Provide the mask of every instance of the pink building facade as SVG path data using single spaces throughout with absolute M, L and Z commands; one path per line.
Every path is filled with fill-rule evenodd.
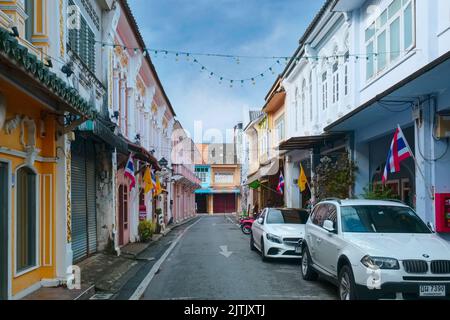
M 176 224 L 196 215 L 195 200 L 195 190 L 201 188 L 201 181 L 195 174 L 194 158 L 199 156 L 199 152 L 193 142 L 188 136 L 186 132 L 177 120 L 174 125 L 174 130 L 172 136 L 172 169 L 173 173 L 172 177 L 173 185 L 173 203 L 172 207 L 173 219 Z

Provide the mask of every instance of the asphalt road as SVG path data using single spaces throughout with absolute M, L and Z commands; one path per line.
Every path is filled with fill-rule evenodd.
M 184 227 L 177 231 L 178 236 L 183 234 L 179 241 L 161 265 L 143 294 L 142 299 L 153 300 L 194 300 L 198 299 L 217 300 L 331 300 L 337 299 L 337 289 L 325 281 L 307 282 L 301 279 L 298 260 L 277 260 L 266 263 L 262 262 L 259 253 L 250 251 L 248 238 L 226 216 L 203 216 L 188 228 Z

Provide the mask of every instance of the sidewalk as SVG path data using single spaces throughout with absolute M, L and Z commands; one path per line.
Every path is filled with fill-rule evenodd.
M 120 256 L 104 253 L 98 253 L 84 260 L 78 264 L 81 270 L 81 274 L 82 290 L 70 290 L 64 287 L 52 288 L 42 288 L 27 296 L 22 300 L 69 300 L 108 299 L 119 291 L 138 271 L 144 262 L 152 260 L 153 259 L 142 254 L 147 248 L 155 244 L 162 238 L 178 227 L 190 222 L 198 217 L 196 216 L 166 228 L 161 234 L 153 235 L 152 240 L 147 243 L 131 243 L 122 248 Z

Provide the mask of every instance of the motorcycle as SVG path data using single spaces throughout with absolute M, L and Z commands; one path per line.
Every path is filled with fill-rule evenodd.
M 255 218 L 246 217 L 240 219 L 240 227 L 243 233 L 247 235 L 251 234 L 251 232 L 252 226 L 255 220 Z

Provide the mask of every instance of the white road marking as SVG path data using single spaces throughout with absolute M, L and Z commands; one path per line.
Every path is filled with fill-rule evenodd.
M 220 253 L 219 251 L 219 253 L 227 258 L 228 258 L 234 253 L 229 251 L 228 250 L 228 246 L 222 246 L 220 247 L 221 251 Z
M 236 223 L 233 221 L 232 220 L 229 216 L 226 216 L 226 217 L 230 222 L 231 223 L 235 225 L 239 228 L 240 228 L 240 225 L 237 223 Z
M 203 219 L 203 217 L 194 223 L 186 228 L 176 239 L 156 263 L 155 263 L 150 271 L 142 281 L 133 294 L 128 300 L 139 300 L 145 292 L 149 285 L 152 280 L 157 273 L 161 266 L 181 239 L 185 235 L 187 231 Z

